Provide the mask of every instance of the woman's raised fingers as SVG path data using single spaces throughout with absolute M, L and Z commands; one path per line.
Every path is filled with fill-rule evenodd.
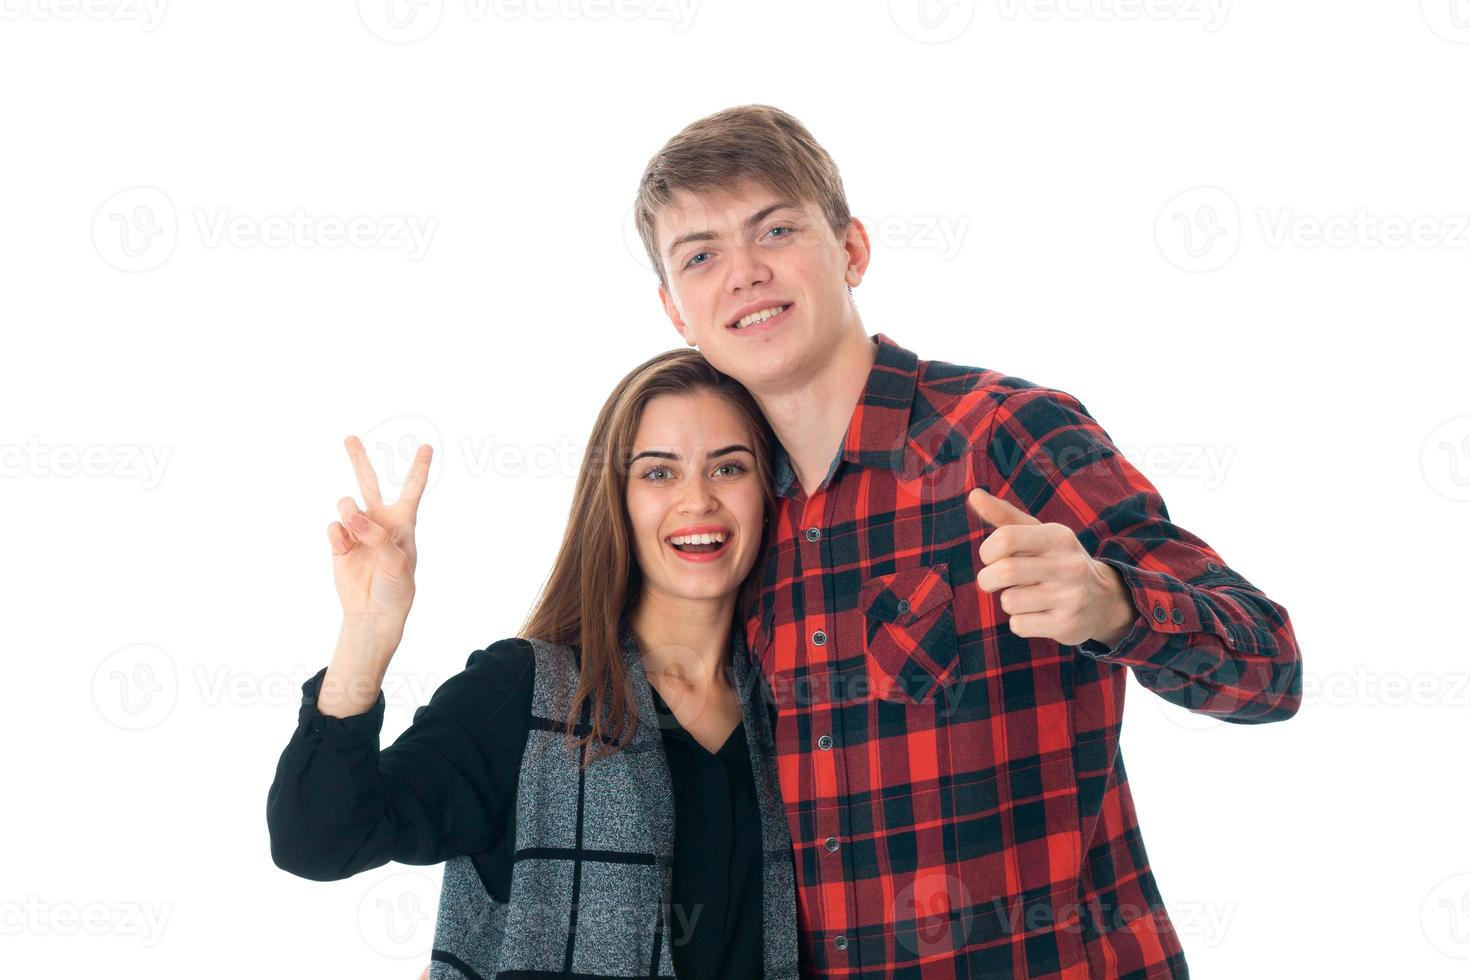
M 353 466 L 359 488 L 368 509 L 378 508 L 383 504 L 375 472 L 360 440 L 354 435 L 350 435 L 345 438 L 344 443 Z
M 433 448 L 428 444 L 422 444 L 417 448 L 410 472 L 402 489 L 399 501 L 407 503 L 411 513 L 416 515 L 419 502 L 426 486 Z

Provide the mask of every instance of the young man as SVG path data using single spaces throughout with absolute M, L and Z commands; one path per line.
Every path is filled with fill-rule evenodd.
M 770 106 L 743 106 L 698 120 L 665 144 L 644 172 L 634 213 L 659 282 L 662 306 L 685 341 L 755 394 L 780 442 L 775 466 L 781 510 L 773 516 L 761 595 L 747 625 L 748 648 L 772 697 L 780 781 L 795 849 L 804 971 L 825 976 L 1151 978 L 1188 976 L 1184 957 L 1149 867 L 1118 743 L 1128 667 L 1142 685 L 1171 702 L 1235 723 L 1289 719 L 1300 704 L 1300 657 L 1287 612 L 1225 563 L 1203 540 L 1169 521 L 1163 500 L 1074 396 L 996 371 L 920 359 L 881 333 L 869 337 L 851 296 L 870 263 L 868 233 L 849 212 L 836 165 L 796 119 Z

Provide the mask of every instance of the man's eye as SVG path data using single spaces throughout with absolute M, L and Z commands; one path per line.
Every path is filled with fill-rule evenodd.
M 773 226 L 767 233 L 768 236 L 774 235 L 775 232 L 780 231 L 794 232 L 796 229 L 792 226 Z M 779 237 L 790 237 L 789 233 L 788 235 L 777 236 Z
M 702 256 L 705 256 L 709 254 L 708 252 L 700 252 L 691 257 L 689 261 L 686 264 L 686 268 L 694 266 L 697 264 L 705 264 L 703 263 L 696 263 L 695 260 Z

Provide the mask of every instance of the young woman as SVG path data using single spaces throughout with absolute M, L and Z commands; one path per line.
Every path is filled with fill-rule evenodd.
M 769 718 L 757 670 L 747 661 L 741 625 L 772 504 L 769 430 L 749 393 L 689 349 L 656 356 L 627 375 L 600 410 L 576 484 L 570 520 L 545 588 L 519 635 L 473 652 L 463 671 L 443 683 L 395 743 L 379 752 L 383 681 L 414 597 L 414 525 L 432 451 L 421 446 L 399 501 L 385 505 L 359 440 L 346 440 L 366 509 L 345 496 L 328 531 L 344 621 L 331 663 L 304 684 L 299 721 L 278 763 L 267 806 L 272 856 L 278 867 L 313 880 L 338 880 L 391 861 L 414 864 L 447 862 L 431 967 L 433 978 L 567 976 L 796 977 L 796 915 L 790 845 L 776 781 Z

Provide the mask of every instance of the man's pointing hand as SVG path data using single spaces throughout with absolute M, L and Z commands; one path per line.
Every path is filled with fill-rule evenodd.
M 1093 638 L 1112 648 L 1131 628 L 1137 614 L 1120 574 L 1108 564 L 1091 557 L 1071 529 L 1060 523 L 1046 523 L 977 487 L 968 497 L 968 505 L 981 520 L 995 527 L 979 548 L 977 583 L 986 593 L 1000 592 L 1000 607 L 1007 613 L 1011 630 L 1017 636 L 1050 638 L 1061 644 L 1074 645 Z

